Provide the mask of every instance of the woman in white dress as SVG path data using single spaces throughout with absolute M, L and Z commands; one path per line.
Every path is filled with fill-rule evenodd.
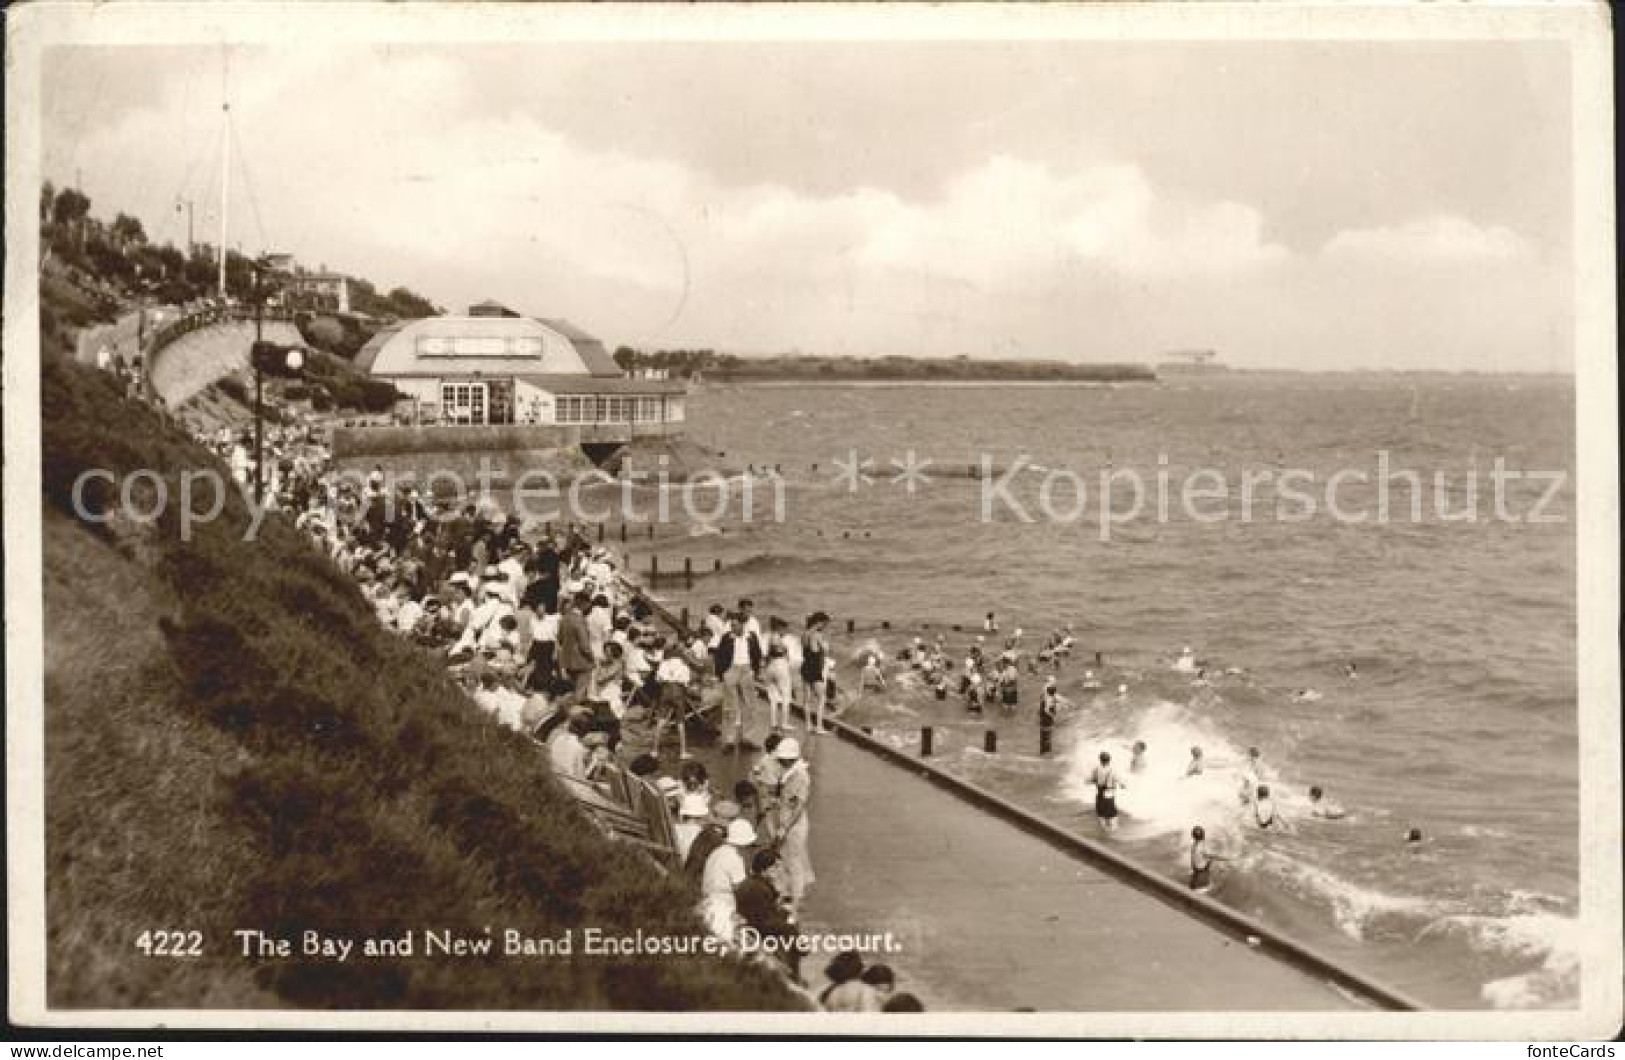
M 787 737 L 779 743 L 773 752 L 784 770 L 778 784 L 776 833 L 779 838 L 779 857 L 786 881 L 786 896 L 792 909 L 797 909 L 807 889 L 815 880 L 808 849 L 809 819 L 808 810 L 811 792 L 811 778 L 808 763 L 801 757 L 798 741 Z

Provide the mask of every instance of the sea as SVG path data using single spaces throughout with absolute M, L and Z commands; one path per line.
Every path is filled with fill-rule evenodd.
M 849 697 L 864 653 L 888 658 L 889 688 L 864 695 L 846 715 L 900 748 L 915 749 L 922 725 L 934 727 L 936 762 L 1084 834 L 1099 835 L 1088 776 L 1101 749 L 1125 769 L 1124 822 L 1109 840 L 1129 858 L 1183 880 L 1189 829 L 1197 823 L 1232 861 L 1221 867 L 1213 896 L 1430 1005 L 1446 1008 L 1566 1007 L 1578 1001 L 1579 810 L 1576 649 L 1575 396 L 1572 378 L 1474 374 L 1219 372 L 1114 386 L 843 385 L 710 387 L 689 400 L 689 434 L 733 465 L 782 477 L 754 480 L 748 514 L 740 478 L 687 497 L 652 541 L 630 534 L 631 564 L 698 571 L 692 586 L 667 578 L 656 589 L 675 607 L 753 598 L 758 613 L 800 622 L 815 608 L 831 613 Z M 896 654 L 916 637 L 944 643 L 956 665 L 979 635 L 995 655 L 1018 629 L 1029 652 L 1070 625 L 1077 649 L 1056 676 L 1068 703 L 1051 757 L 1037 754 L 1036 704 L 1044 676 L 1023 672 L 1019 706 L 972 717 L 956 694 L 940 702 Z M 1256 747 L 1288 831 L 1261 832 L 1237 794 L 1247 748 Z M 1307 808 L 1311 784 L 1347 811 L 1340 821 L 1313 817 Z M 1125 772 L 1134 742 L 1146 743 L 1144 771 Z M 1206 772 L 1185 777 L 1191 747 L 1203 748 Z M 997 753 L 982 750 L 987 729 L 1000 732 Z M 1175 663 L 1187 646 L 1202 675 Z

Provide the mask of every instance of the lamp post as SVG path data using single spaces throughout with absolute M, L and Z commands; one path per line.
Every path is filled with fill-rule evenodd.
M 254 496 L 256 505 L 263 504 L 264 482 L 263 455 L 263 406 L 262 402 L 263 372 L 268 360 L 273 358 L 280 359 L 282 368 L 296 374 L 303 366 L 303 354 L 298 347 L 283 348 L 263 341 L 263 312 L 264 294 L 261 281 L 266 266 L 263 260 L 255 262 L 254 283 L 255 325 L 255 339 L 251 349 L 251 360 L 254 373 L 254 413 L 255 435 L 254 466 Z
M 282 366 L 289 372 L 297 373 L 303 366 L 303 354 L 298 347 L 283 348 L 257 340 L 253 346 L 254 393 L 255 446 L 254 461 L 254 496 L 257 505 L 263 502 L 264 483 L 263 462 L 263 410 L 262 401 L 263 369 L 268 358 L 280 358 Z

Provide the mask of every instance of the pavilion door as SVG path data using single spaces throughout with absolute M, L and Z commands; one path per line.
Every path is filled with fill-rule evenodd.
M 442 385 L 442 417 L 446 422 L 454 424 L 483 425 L 487 422 L 488 399 L 487 384 L 482 382 L 469 383 L 446 383 Z

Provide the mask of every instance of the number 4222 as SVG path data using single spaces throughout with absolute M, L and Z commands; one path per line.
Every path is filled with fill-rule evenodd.
M 135 942 L 135 948 L 144 955 L 151 957 L 165 957 L 186 958 L 203 956 L 203 933 L 199 931 L 187 931 L 149 930 L 141 933 Z

